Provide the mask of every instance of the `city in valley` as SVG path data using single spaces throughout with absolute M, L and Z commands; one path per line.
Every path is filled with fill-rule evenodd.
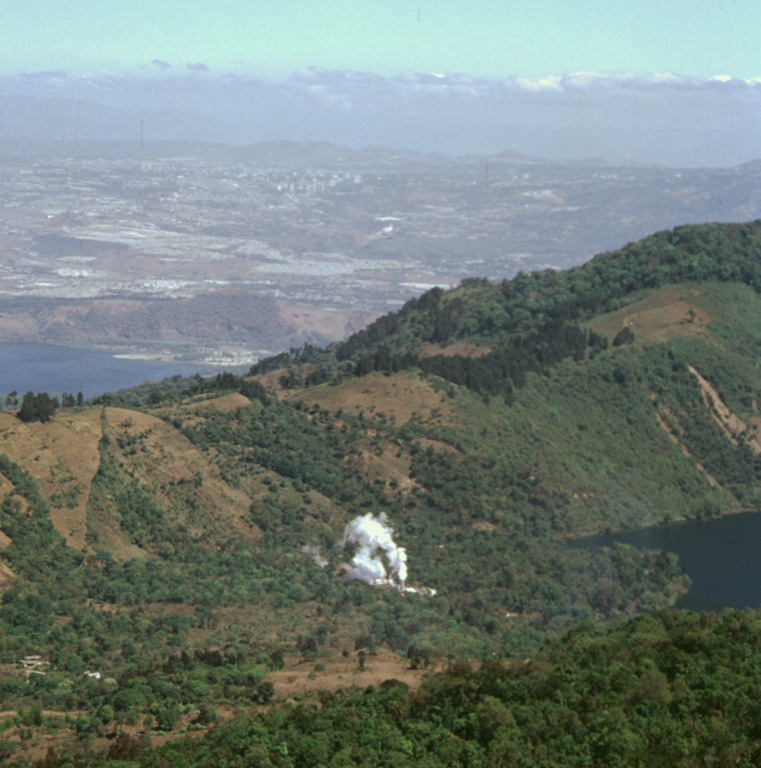
M 0 234 L 0 341 L 47 342 L 91 347 L 130 356 L 235 366 L 305 343 L 323 344 L 343 337 L 433 286 L 448 287 L 467 277 L 507 278 L 522 270 L 568 267 L 657 230 L 694 222 L 746 220 L 761 216 L 761 162 L 725 169 L 681 169 L 636 165 L 609 166 L 600 161 L 564 163 L 543 161 L 508 152 L 490 156 L 448 157 L 381 148 L 350 150 L 328 144 L 280 142 L 239 147 L 206 144 L 37 144 L 7 140 L 1 147 L 3 228 Z

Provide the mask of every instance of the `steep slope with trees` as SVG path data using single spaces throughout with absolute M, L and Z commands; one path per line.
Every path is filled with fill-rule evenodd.
M 256 707 L 278 694 L 265 677 L 285 663 L 321 664 L 319 658 L 366 653 L 380 645 L 416 659 L 521 657 L 535 652 L 543 638 L 575 623 L 670 606 L 690 585 L 673 556 L 623 546 L 587 552 L 568 546 L 569 536 L 758 509 L 761 499 L 761 394 L 756 365 L 761 347 L 761 221 L 745 225 L 705 225 L 661 233 L 567 272 L 549 271 L 497 283 L 469 279 L 449 293 L 435 289 L 338 345 L 293 351 L 255 365 L 249 377 L 177 378 L 61 408 L 44 423 L 0 414 L 5 453 L 0 464 L 2 585 L 0 663 L 12 664 L 27 654 L 43 655 L 51 667 L 27 686 L 13 673 L 0 693 L 2 708 L 86 712 L 76 727 L 83 739 L 125 726 L 148 732 L 209 724 L 211 708 Z M 344 535 L 348 522 L 366 514 L 385 515 L 396 545 L 406 550 L 407 591 L 349 581 L 345 573 L 359 546 Z M 18 739 L 26 727 L 21 713 L 9 734 Z M 72 447 L 90 459 L 74 469 Z M 101 680 L 82 677 L 96 666 Z

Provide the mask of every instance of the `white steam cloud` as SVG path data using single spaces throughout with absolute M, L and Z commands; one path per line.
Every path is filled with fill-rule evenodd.
M 357 544 L 358 549 L 350 563 L 342 566 L 348 578 L 361 581 L 372 585 L 391 585 L 403 590 L 407 575 L 407 554 L 405 549 L 397 546 L 393 539 L 393 530 L 389 524 L 387 516 L 383 513 L 376 517 L 371 512 L 350 521 L 346 526 L 340 545 Z
M 370 513 L 352 519 L 345 527 L 343 535 L 337 546 L 356 548 L 350 562 L 341 564 L 340 568 L 348 579 L 360 581 L 369 585 L 393 587 L 403 594 L 415 594 L 433 596 L 437 594 L 436 590 L 426 586 L 412 587 L 406 586 L 407 574 L 407 553 L 405 548 L 397 546 L 393 539 L 393 530 L 384 512 L 376 516 Z M 313 543 L 302 546 L 301 551 L 310 556 L 320 568 L 324 568 L 330 563 L 318 545 Z

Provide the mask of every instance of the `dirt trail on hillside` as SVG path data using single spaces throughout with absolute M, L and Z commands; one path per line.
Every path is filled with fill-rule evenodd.
M 744 441 L 753 451 L 756 456 L 761 455 L 761 442 L 754 430 L 749 430 L 748 425 L 734 414 L 723 401 L 718 393 L 702 375 L 692 366 L 688 366 L 689 371 L 695 376 L 699 384 L 703 399 L 713 419 L 720 427 L 726 436 L 735 446 L 739 445 L 739 437 L 743 437 Z

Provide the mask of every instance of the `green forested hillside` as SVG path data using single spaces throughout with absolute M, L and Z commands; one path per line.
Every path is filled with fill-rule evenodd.
M 381 342 L 415 351 L 421 341 L 445 343 L 470 337 L 491 345 L 507 336 L 540 334 L 547 324 L 555 320 L 574 321 L 609 312 L 632 303 L 641 291 L 682 283 L 718 281 L 743 283 L 758 291 L 761 287 L 761 224 L 757 221 L 744 224 L 710 224 L 682 227 L 658 233 L 614 252 L 598 255 L 586 264 L 561 272 L 550 269 L 529 274 L 520 273 L 511 279 L 496 283 L 473 279 L 463 281 L 459 288 L 446 293 L 437 288 L 409 302 L 397 313 L 381 318 L 337 346 L 337 357 L 342 360 L 368 351 Z
M 567 539 L 582 534 L 758 509 L 761 502 L 761 387 L 757 369 L 761 345 L 761 221 L 745 225 L 707 225 L 660 233 L 566 272 L 547 271 L 497 283 L 469 279 L 448 293 L 435 289 L 338 345 L 293 351 L 255 365 L 248 377 L 174 378 L 58 410 L 48 423 L 24 423 L 11 413 L 0 413 L 0 566 L 0 703 L 10 744 L 25 744 L 34 758 L 45 729 L 60 729 L 60 738 L 102 739 L 118 730 L 133 734 L 206 728 L 212 721 L 292 696 L 278 690 L 277 671 L 309 668 L 314 681 L 334 659 L 357 659 L 379 648 L 440 666 L 459 658 L 490 660 L 533 657 L 545 638 L 576 624 L 669 607 L 690 585 L 673 555 L 621 546 L 593 551 L 571 548 Z M 405 582 L 406 590 L 349 580 L 364 545 L 347 533 L 358 519 L 384 521 L 387 543 L 375 548 L 374 566 Z M 18 661 L 31 653 L 44 656 L 46 675 L 25 675 Z M 390 570 L 402 549 L 406 576 Z
M 375 688 L 323 697 L 320 707 L 299 705 L 222 728 L 200 742 L 185 741 L 142 756 L 141 766 L 336 766 L 364 765 L 379 766 L 653 766 L 758 765 L 761 755 L 761 708 L 757 671 L 761 658 L 761 622 L 758 612 L 699 616 L 666 611 L 655 617 L 641 617 L 614 628 L 586 624 L 549 643 L 527 663 L 486 662 L 475 672 L 466 664 L 453 664 L 447 673 L 429 678 L 419 691 L 409 692 L 404 684 L 391 680 Z

